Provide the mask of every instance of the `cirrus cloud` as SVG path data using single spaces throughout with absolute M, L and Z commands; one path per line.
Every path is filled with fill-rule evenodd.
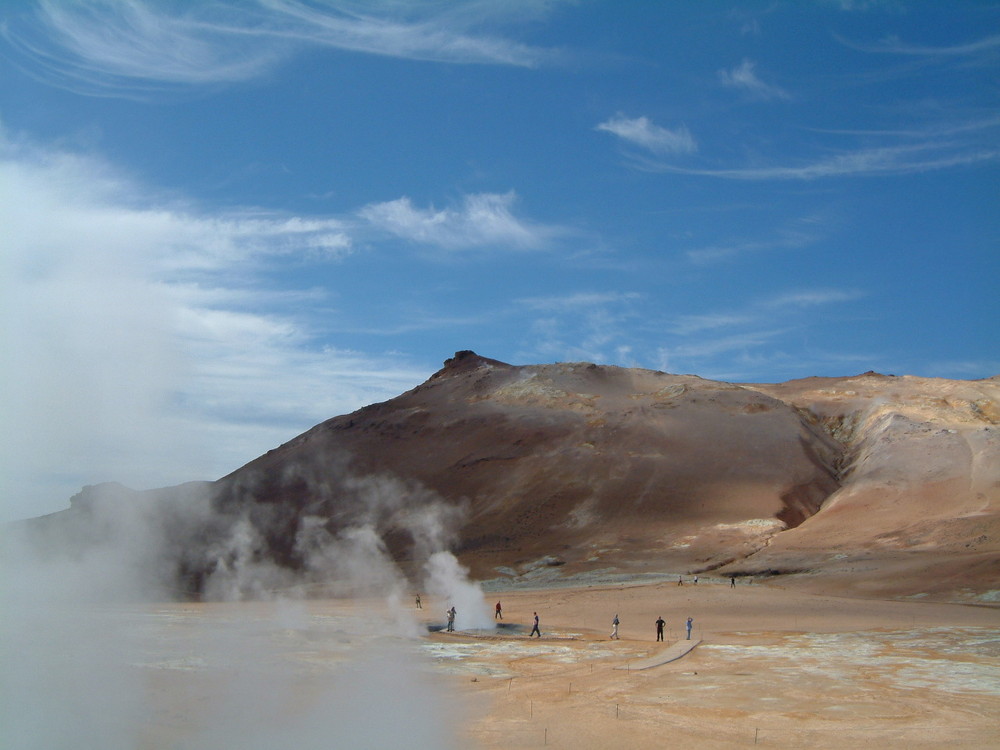
M 365 206 L 357 214 L 374 227 L 411 242 L 452 250 L 500 246 L 518 249 L 535 249 L 543 246 L 560 230 L 556 228 L 537 225 L 515 216 L 512 210 L 518 199 L 513 190 L 503 194 L 489 193 L 466 195 L 459 207 L 441 209 L 416 207 L 408 197 Z
M 686 127 L 682 126 L 674 131 L 655 124 L 648 117 L 629 118 L 619 113 L 608 120 L 596 126 L 597 130 L 611 133 L 625 141 L 643 148 L 657 154 L 673 154 L 692 153 L 697 151 L 697 144 Z
M 775 85 L 766 83 L 755 73 L 756 63 L 748 59 L 744 59 L 740 65 L 730 70 L 721 70 L 718 75 L 724 86 L 740 90 L 755 98 L 763 100 L 778 99 L 790 99 L 791 95 L 783 89 Z
M 455 64 L 483 64 L 534 67 L 559 57 L 557 52 L 534 47 L 503 36 L 476 31 L 506 18 L 502 10 L 480 5 L 478 14 L 449 12 L 447 8 L 409 7 L 393 3 L 358 4 L 344 0 L 315 3 L 298 0 L 266 0 L 169 5 L 141 0 L 94 0 L 88 3 L 68 3 L 55 0 L 39 0 L 33 11 L 0 19 L 0 33 L 14 53 L 13 59 L 40 80 L 86 94 L 142 97 L 156 89 L 229 84 L 258 78 L 306 48 L 324 47 L 365 54 Z

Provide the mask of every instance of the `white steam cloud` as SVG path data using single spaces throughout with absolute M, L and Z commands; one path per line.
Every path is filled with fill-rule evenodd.
M 426 589 L 433 595 L 447 602 L 456 609 L 455 627 L 459 630 L 492 628 L 494 624 L 485 601 L 482 589 L 478 583 L 469 580 L 467 571 L 450 552 L 442 551 L 433 554 L 426 564 Z
M 64 514 L 7 527 L 0 552 L 3 575 L 0 614 L 0 720 L 4 748 L 153 748 L 393 747 L 455 747 L 464 713 L 417 655 L 413 639 L 426 629 L 413 617 L 412 591 L 422 591 L 428 604 L 458 609 L 458 628 L 493 627 L 482 592 L 449 549 L 463 514 L 425 487 L 383 476 L 342 479 L 338 487 L 311 488 L 338 500 L 300 517 L 286 507 L 298 527 L 291 541 L 297 567 L 274 558 L 274 521 L 253 500 L 262 487 L 243 485 L 239 512 L 226 511 L 218 504 L 217 485 L 198 483 L 168 491 L 136 494 L 116 484 L 86 490 Z M 196 588 L 215 604 L 164 603 Z M 396 563 L 400 539 L 410 537 L 410 568 Z M 331 524 L 331 511 L 344 511 L 338 527 Z

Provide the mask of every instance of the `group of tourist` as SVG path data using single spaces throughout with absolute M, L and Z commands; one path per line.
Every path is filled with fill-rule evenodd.
M 656 633 L 656 641 L 664 641 L 664 628 L 666 623 L 661 616 L 655 621 Z M 691 640 L 691 635 L 693 624 L 693 617 L 687 617 L 686 624 L 687 640 Z M 613 624 L 612 638 L 617 638 L 618 618 L 616 614 Z
M 664 641 L 664 630 L 666 623 L 661 615 L 655 622 L 656 634 L 656 642 Z M 447 621 L 446 630 L 453 633 L 455 620 L 457 613 L 453 605 L 446 613 Z M 612 627 L 610 638 L 616 640 L 620 638 L 619 633 L 620 619 L 616 612 L 612 621 Z M 538 612 L 533 612 L 533 627 L 528 637 L 535 636 L 541 637 Z M 693 627 L 693 617 L 688 617 L 685 623 L 686 633 L 686 639 L 690 641 Z M 494 619 L 503 620 L 501 601 L 496 601 Z M 417 594 L 415 603 L 417 608 L 422 608 L 421 599 Z M 736 584 L 735 576 L 730 576 L 730 587 L 735 588 Z M 683 585 L 683 577 L 678 576 L 678 585 Z M 694 584 L 698 583 L 699 579 L 696 575 L 693 579 Z

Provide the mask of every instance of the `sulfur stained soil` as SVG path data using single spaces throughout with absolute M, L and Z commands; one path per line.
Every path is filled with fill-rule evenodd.
M 499 635 L 434 633 L 426 648 L 455 682 L 455 689 L 472 696 L 480 712 L 465 731 L 471 745 L 486 748 L 556 747 L 581 748 L 686 746 L 691 748 L 782 747 L 854 748 L 876 743 L 880 748 L 1000 747 L 1000 611 L 994 608 L 935 603 L 850 599 L 739 581 L 734 589 L 727 580 L 703 579 L 695 586 L 689 578 L 683 587 L 672 582 L 653 585 L 551 589 L 499 593 L 507 623 L 524 626 L 521 632 Z M 702 642 L 682 659 L 641 671 L 628 668 L 685 635 L 684 621 L 694 617 L 693 637 Z M 543 637 L 530 639 L 527 634 L 532 612 L 539 611 Z M 654 621 L 661 615 L 668 623 L 665 644 L 656 643 Z M 621 640 L 610 640 L 611 619 L 619 614 Z

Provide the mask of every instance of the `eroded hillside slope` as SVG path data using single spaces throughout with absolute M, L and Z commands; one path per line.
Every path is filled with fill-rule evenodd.
M 968 589 L 971 598 L 976 592 L 1000 588 L 1000 490 L 1000 380 L 958 381 L 867 373 L 853 378 L 814 378 L 774 385 L 750 386 L 811 414 L 844 448 L 839 487 L 808 522 L 775 538 L 769 547 L 745 562 L 745 570 L 765 570 L 772 567 L 820 569 L 856 582 L 867 577 L 869 589 L 911 594 Z M 889 567 L 872 564 L 877 559 Z

